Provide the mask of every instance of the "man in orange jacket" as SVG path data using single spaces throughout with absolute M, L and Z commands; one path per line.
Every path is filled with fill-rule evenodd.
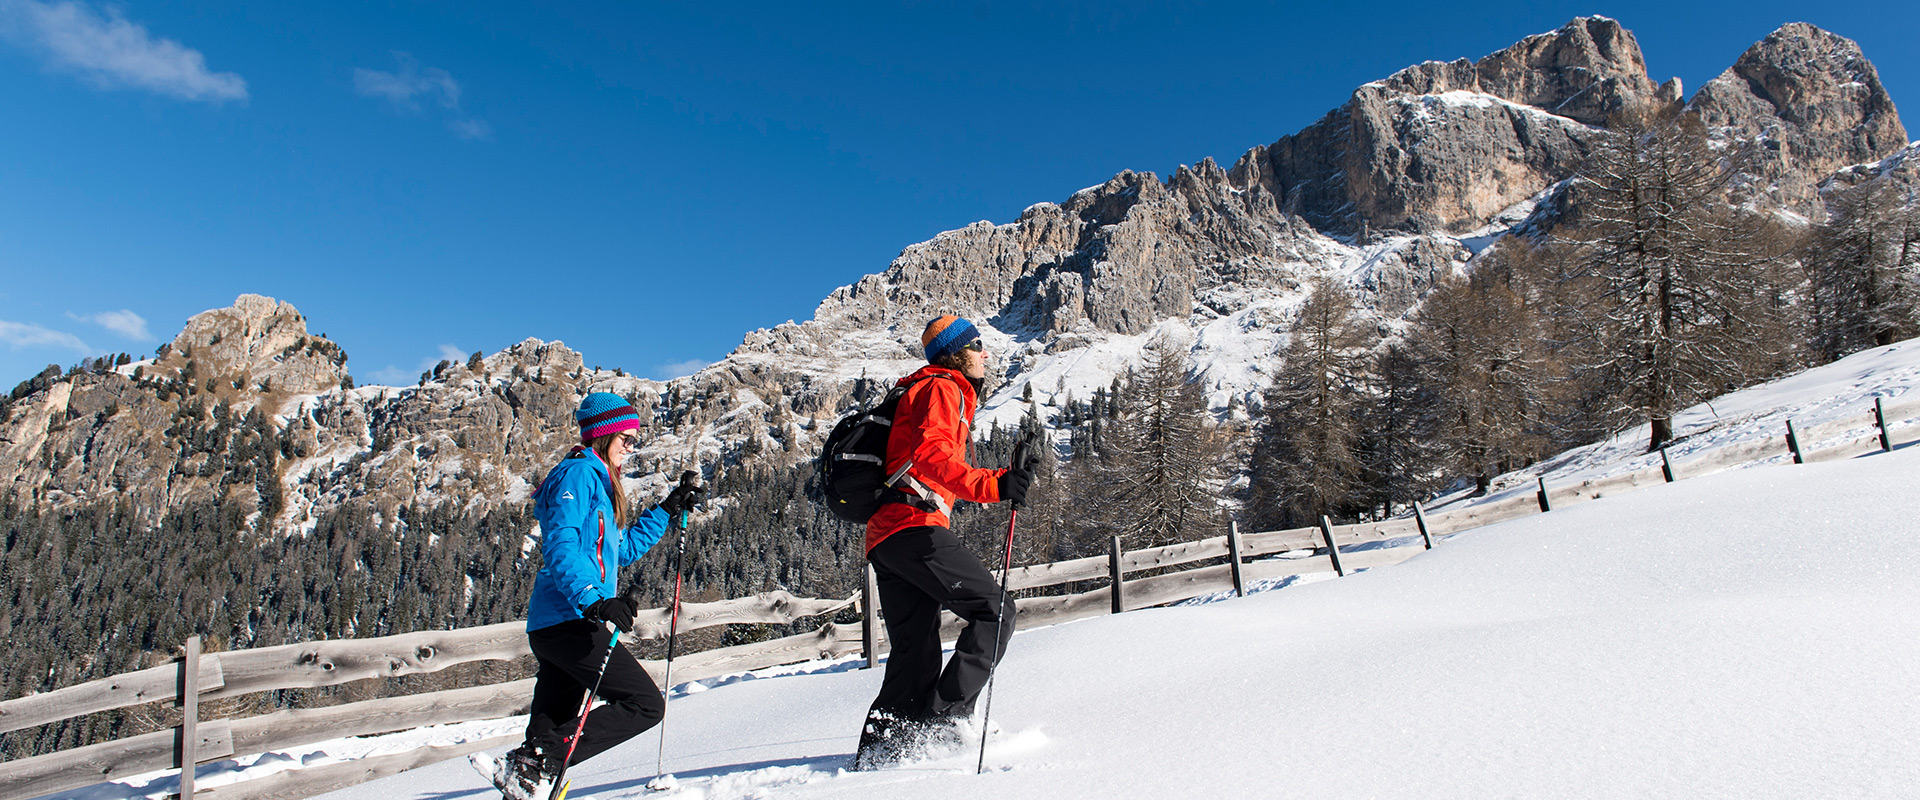
M 978 469 L 966 463 L 970 430 L 989 362 L 977 329 L 967 320 L 949 314 L 929 322 L 921 339 L 929 364 L 900 381 L 907 388 L 895 411 L 884 467 L 889 476 L 905 470 L 898 501 L 883 505 L 867 524 L 866 545 L 891 649 L 880 691 L 868 714 L 852 768 L 867 771 L 957 747 L 978 697 L 1014 629 L 1014 603 L 1002 593 L 992 573 L 951 533 L 948 514 L 956 498 L 980 503 L 1023 502 L 1038 459 L 1017 446 L 1011 469 Z M 941 665 L 940 613 L 944 607 L 966 622 L 949 663 Z

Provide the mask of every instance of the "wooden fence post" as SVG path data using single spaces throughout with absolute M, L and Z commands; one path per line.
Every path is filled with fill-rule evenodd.
M 1549 512 L 1551 509 L 1547 486 L 1543 476 L 1539 476 L 1538 483 L 1537 502 L 1542 512 Z
M 1231 520 L 1227 539 L 1231 568 L 1231 577 L 1236 597 L 1245 597 L 1245 589 L 1242 570 L 1241 546 L 1237 523 L 1237 520 Z
M 1123 573 L 1121 564 L 1123 551 L 1120 536 L 1114 536 L 1111 540 L 1110 559 L 1111 593 L 1112 613 L 1117 614 L 1124 612 L 1124 592 Z
M 1330 520 L 1326 514 L 1321 516 L 1321 530 L 1328 549 L 1331 562 L 1337 576 L 1344 577 L 1345 573 L 1341 563 L 1339 549 L 1334 540 Z
M 862 669 L 870 669 L 877 665 L 877 632 L 878 616 L 876 612 L 877 604 L 876 577 L 871 564 L 866 564 L 863 575 L 862 604 L 863 621 L 862 642 L 865 665 Z
M 1661 448 L 1662 468 L 1663 476 L 1666 482 L 1670 483 L 1676 480 L 1675 474 L 1670 459 L 1667 448 L 1664 444 Z
M 179 702 L 182 709 L 182 722 L 180 727 L 177 754 L 177 763 L 179 767 L 179 797 L 185 800 L 192 798 L 195 792 L 194 783 L 198 741 L 197 722 L 199 685 L 200 637 L 196 634 L 185 641 L 179 695 Z
M 1788 418 L 1786 422 L 1787 433 L 1786 441 L 1792 455 L 1793 463 L 1800 464 L 1804 463 L 1800 442 L 1799 442 L 1792 419 Z
M 1874 409 L 1876 422 L 1879 432 L 1880 442 L 1884 452 L 1890 452 L 1891 448 L 1890 436 L 1884 411 L 1883 397 L 1875 396 Z
M 1413 505 L 1418 529 L 1423 539 L 1425 549 L 1433 549 L 1433 544 L 1428 523 L 1424 513 L 1424 509 L 1418 501 L 1415 501 Z

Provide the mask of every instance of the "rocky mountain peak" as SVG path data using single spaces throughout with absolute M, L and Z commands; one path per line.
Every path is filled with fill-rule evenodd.
M 1556 31 L 1534 35 L 1477 61 L 1430 62 L 1406 68 L 1373 86 L 1394 94 L 1426 95 L 1457 91 L 1480 92 L 1592 125 L 1605 125 L 1613 115 L 1643 110 L 1656 90 L 1647 76 L 1644 59 L 1634 36 L 1613 19 L 1596 16 L 1577 18 Z
M 240 382 L 239 388 L 267 388 L 290 394 L 314 394 L 340 385 L 346 376 L 346 353 L 331 341 L 309 334 L 305 317 L 290 304 L 255 294 L 241 294 L 230 307 L 205 311 L 194 315 L 166 349 L 158 366 L 184 369 L 191 363 L 194 380 Z
M 1749 175 L 1733 188 L 1738 200 L 1762 199 L 1809 216 L 1817 216 L 1818 182 L 1841 167 L 1878 161 L 1904 148 L 1909 140 L 1892 101 L 1858 43 L 1806 23 L 1789 23 L 1750 47 L 1730 68 L 1703 86 L 1689 103 L 1720 141 L 1745 143 L 1743 171 Z
M 1644 59 L 1635 38 L 1616 21 L 1603 17 L 1577 18 L 1556 31 L 1532 36 L 1477 61 L 1427 62 L 1358 88 L 1347 103 L 1299 133 L 1282 139 L 1269 148 L 1269 170 L 1264 179 L 1287 207 L 1319 229 L 1365 240 L 1380 231 L 1419 234 L 1463 233 L 1570 174 L 1590 149 L 1600 127 L 1619 117 L 1643 115 L 1663 102 L 1661 92 L 1646 75 Z

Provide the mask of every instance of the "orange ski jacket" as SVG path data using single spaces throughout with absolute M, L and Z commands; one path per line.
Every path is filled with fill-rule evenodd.
M 981 503 L 999 502 L 998 480 L 1007 470 L 970 467 L 966 459 L 977 398 L 974 388 L 961 372 L 929 364 L 895 385 L 912 383 L 898 403 L 890 431 L 884 468 L 890 476 L 909 460 L 913 463 L 907 474 L 941 497 L 949 509 L 956 498 Z M 946 511 L 927 511 L 906 503 L 886 503 L 867 522 L 866 547 L 869 551 L 892 534 L 911 527 L 929 526 L 950 527 L 950 519 Z

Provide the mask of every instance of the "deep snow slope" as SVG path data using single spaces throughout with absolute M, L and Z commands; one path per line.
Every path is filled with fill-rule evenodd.
M 1769 466 L 1696 478 L 1461 534 L 1401 565 L 1214 604 L 1143 611 L 1026 632 L 1016 638 L 995 691 L 994 719 L 1005 731 L 990 741 L 987 774 L 975 776 L 972 755 L 875 774 L 842 774 L 878 672 L 847 670 L 739 681 L 674 698 L 666 753 L 678 790 L 648 793 L 658 739 L 650 733 L 579 768 L 574 797 L 1019 798 L 1108 797 L 1904 797 L 1920 779 L 1920 700 L 1912 689 L 1920 677 L 1920 534 L 1912 491 L 1920 477 L 1920 448 L 1835 463 Z M 488 797 L 463 763 L 449 763 L 329 795 L 335 798 Z

